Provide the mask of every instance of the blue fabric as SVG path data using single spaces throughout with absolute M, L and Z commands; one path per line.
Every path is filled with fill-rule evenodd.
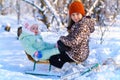
M 37 56 L 38 58 L 42 58 L 42 52 L 40 51 L 38 51 L 38 55 Z

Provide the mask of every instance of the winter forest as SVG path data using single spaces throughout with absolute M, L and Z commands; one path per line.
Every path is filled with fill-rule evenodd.
M 0 80 L 120 80 L 120 49 L 120 0 L 0 0 Z M 90 55 L 83 65 L 85 65 L 84 68 L 81 64 L 77 66 L 79 66 L 81 70 L 88 69 L 89 65 L 97 62 L 101 65 L 96 69 L 92 71 L 84 76 L 80 76 L 78 75 L 73 79 L 70 78 L 72 77 L 67 77 L 70 79 L 59 79 L 58 77 L 40 76 L 25 74 L 26 69 L 27 70 L 32 70 L 34 63 L 29 60 L 25 54 L 24 50 L 19 41 L 18 36 L 18 28 L 26 21 L 37 21 L 39 25 L 43 39 L 48 42 L 55 43 L 61 35 L 66 35 L 67 33 L 66 28 L 68 25 L 69 21 L 69 17 L 68 12 L 69 4 L 73 2 L 74 1 L 81 1 L 84 5 L 85 10 L 87 16 L 91 16 L 95 21 L 96 22 L 95 27 L 95 32 L 91 34 L 90 39 Z M 41 64 L 36 66 L 37 70 L 48 71 L 48 68 L 49 64 Z
M 30 16 L 34 18 L 35 20 L 42 21 L 45 25 L 47 29 L 50 29 L 50 27 L 54 27 L 57 31 L 58 30 L 63 27 L 64 27 L 68 26 L 66 24 L 68 21 L 68 17 L 67 13 L 69 4 L 70 2 L 71 4 L 72 0 L 8 0 L 0 0 L 0 14 L 3 15 L 15 15 L 17 19 L 18 22 L 16 23 L 21 24 L 22 22 L 22 18 L 29 18 Z M 104 26 L 108 26 L 107 22 L 114 22 L 115 17 L 118 15 L 120 7 L 120 0 L 81 0 L 84 4 L 84 6 L 86 10 L 87 13 L 96 19 L 97 25 Z M 57 26 L 54 25 L 56 24 Z

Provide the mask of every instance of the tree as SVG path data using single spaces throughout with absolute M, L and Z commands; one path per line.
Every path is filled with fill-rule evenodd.
M 20 1 L 18 0 L 16 0 L 16 10 L 17 14 L 18 24 L 20 24 Z
M 10 14 L 17 14 L 18 23 L 20 23 L 20 17 L 26 17 L 27 15 L 31 16 L 36 19 L 36 20 L 41 21 L 47 26 L 47 28 L 53 27 L 58 30 L 61 28 L 66 27 L 68 22 L 68 7 L 71 2 L 76 1 L 81 1 L 83 3 L 87 13 L 89 13 L 93 17 L 97 19 L 98 25 L 103 25 L 101 26 L 109 25 L 105 23 L 109 21 L 113 21 L 115 17 L 116 17 L 118 13 L 120 8 L 119 3 L 120 5 L 120 1 L 118 0 L 88 0 L 0 0 L 0 4 L 2 5 L 1 12 L 1 13 L 5 15 Z M 98 1 L 98 3 L 96 2 Z

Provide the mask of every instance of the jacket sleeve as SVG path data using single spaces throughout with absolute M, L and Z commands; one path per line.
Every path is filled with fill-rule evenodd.
M 44 44 L 45 48 L 51 49 L 49 48 L 55 48 L 55 44 L 46 42 L 44 42 Z
M 32 45 L 32 44 L 34 41 L 33 37 L 31 36 L 27 37 L 25 37 L 21 39 L 20 40 L 23 46 L 23 47 L 27 53 L 31 55 L 32 57 L 33 55 L 36 51 L 36 50 Z
M 95 26 L 94 28 L 95 24 L 95 19 L 91 18 L 87 18 L 86 20 L 86 24 L 87 23 L 91 33 L 93 33 L 95 30 Z
M 66 46 L 73 47 L 81 43 L 83 39 L 88 38 L 90 33 L 90 30 L 88 26 L 88 22 L 87 24 L 85 24 L 84 23 L 80 25 L 76 28 L 69 34 L 66 36 L 61 36 L 60 39 Z M 72 34 L 72 35 L 71 36 L 71 34 Z

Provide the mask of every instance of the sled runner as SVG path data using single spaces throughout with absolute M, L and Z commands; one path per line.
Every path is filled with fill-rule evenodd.
M 48 72 L 40 71 L 27 71 L 24 73 L 28 74 L 41 76 L 50 76 L 59 77 L 60 79 L 61 75 L 61 74 L 49 71 Z

